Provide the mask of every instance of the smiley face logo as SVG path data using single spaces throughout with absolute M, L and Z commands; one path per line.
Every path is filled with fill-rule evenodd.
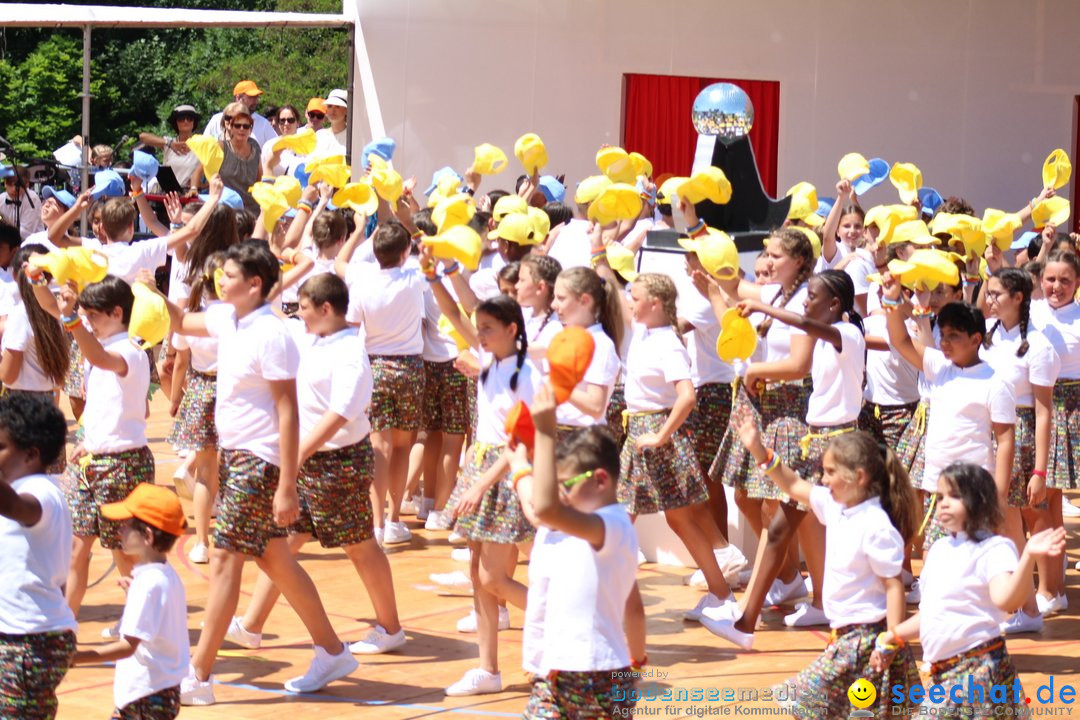
M 849 688 L 848 695 L 849 700 L 854 707 L 864 709 L 868 707 L 874 703 L 876 699 L 876 689 L 874 685 L 866 679 L 860 678 L 853 683 Z

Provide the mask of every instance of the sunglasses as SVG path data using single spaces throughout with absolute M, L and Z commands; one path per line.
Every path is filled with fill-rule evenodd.
M 593 477 L 594 471 L 590 470 L 577 475 L 566 480 L 561 483 L 563 488 L 568 491 L 573 487 Z
M 183 114 L 176 116 L 176 121 L 186 121 L 195 122 L 197 118 L 195 115 L 187 114 Z
M 290 124 L 294 124 L 298 122 L 298 118 L 294 117 L 279 117 L 279 123 Z
M 253 124 L 249 123 L 234 123 L 230 124 L 232 128 L 238 130 L 249 130 L 253 128 Z
M 325 119 L 325 114 L 320 112 L 307 112 L 307 116 L 312 119 Z

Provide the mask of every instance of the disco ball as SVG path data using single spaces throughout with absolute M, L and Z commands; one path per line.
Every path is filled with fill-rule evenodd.
M 692 121 L 699 134 L 717 136 L 725 145 L 748 134 L 754 122 L 754 110 L 751 100 L 743 89 L 731 83 L 715 83 L 703 89 L 695 99 L 692 109 Z

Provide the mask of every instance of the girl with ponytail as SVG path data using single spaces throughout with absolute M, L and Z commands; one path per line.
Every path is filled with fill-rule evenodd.
M 1033 285 L 1029 273 L 1019 268 L 1002 268 L 988 279 L 985 294 L 989 311 L 996 318 L 984 341 L 983 358 L 995 371 L 1008 379 L 1014 390 L 1017 418 L 1011 483 L 1006 497 L 999 498 L 1004 515 L 1003 533 L 1022 551 L 1024 545 L 1024 522 L 1034 533 L 1053 526 L 1046 500 L 1046 481 L 1052 422 L 1052 397 L 1061 362 L 1049 340 L 1040 332 L 1030 328 L 1030 310 Z M 1021 610 L 1030 623 L 1042 613 L 1062 609 L 1064 582 L 1046 567 L 1046 558 L 1036 557 L 1039 568 L 1039 596 L 1027 599 Z M 1016 623 L 1026 619 L 1018 616 Z
M 530 359 L 539 364 L 543 359 L 550 341 L 563 327 L 553 306 L 555 285 L 562 268 L 558 261 L 548 255 L 528 254 L 521 260 L 517 281 L 515 285 L 516 299 L 522 307 L 526 325 L 526 333 L 528 337 Z
M 847 692 L 852 683 L 864 675 L 876 648 L 886 655 L 876 658 L 881 676 L 873 680 L 879 687 L 908 686 L 919 682 L 918 670 L 909 646 L 889 638 L 906 617 L 906 608 L 901 574 L 905 547 L 917 533 L 918 502 L 902 464 L 891 450 L 881 447 L 868 432 L 855 431 L 835 436 L 829 442 L 822 459 L 823 473 L 820 486 L 803 479 L 764 444 L 757 426 L 749 420 L 739 428 L 739 438 L 762 468 L 792 499 L 808 506 L 826 529 L 824 608 L 834 635 L 823 653 L 798 675 L 777 688 L 794 685 L 788 710 L 796 717 L 842 717 L 851 710 Z M 913 711 L 906 696 L 902 706 L 893 706 L 890 694 L 881 692 L 871 710 L 878 717 Z M 735 624 L 730 619 L 702 621 L 727 633 Z

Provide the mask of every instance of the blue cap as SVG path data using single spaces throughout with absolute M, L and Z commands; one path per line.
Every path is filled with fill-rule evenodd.
M 944 202 L 942 196 L 934 188 L 924 187 L 917 190 L 918 198 L 922 206 L 922 212 L 932 216 Z
M 308 186 L 310 174 L 306 169 L 306 163 L 301 163 L 294 168 L 293 175 L 299 182 L 302 188 Z
M 545 197 L 548 202 L 564 202 L 566 187 L 553 176 L 549 175 L 545 175 L 540 177 L 538 182 L 539 190 Z M 652 198 L 652 202 L 655 203 L 655 193 Z M 639 192 L 643 192 L 643 188 L 639 187 Z
M 159 163 L 155 156 L 149 153 L 142 151 L 136 151 L 132 153 L 132 166 L 129 173 L 139 178 L 143 183 L 147 183 L 156 177 L 159 169 Z
M 15 176 L 15 172 L 12 167 L 0 164 L 0 178 L 6 178 Z
M 439 181 L 445 176 L 450 175 L 454 176 L 458 181 L 462 180 L 462 176 L 449 166 L 446 166 L 436 171 L 433 175 L 430 186 L 424 192 L 425 195 L 431 195 L 437 188 Z M 366 162 L 367 152 L 365 147 L 365 152 L 364 157 Z
M 96 201 L 104 197 L 119 197 L 126 194 L 126 187 L 123 179 L 115 170 L 99 170 L 93 177 L 94 183 L 90 190 L 91 198 Z
M 834 198 L 824 197 L 818 197 L 818 207 L 816 214 L 826 219 L 837 201 Z
M 858 195 L 863 195 L 869 190 L 880 184 L 889 176 L 890 168 L 889 163 L 880 158 L 874 158 L 868 161 L 869 168 L 869 172 L 853 181 L 852 186 L 855 191 Z
M 244 210 L 244 205 L 241 196 L 234 190 L 228 187 L 224 187 L 220 201 L 220 204 L 227 206 L 237 211 Z M 207 194 L 200 194 L 199 198 L 205 202 L 209 201 L 211 195 Z
M 391 138 L 387 137 L 380 139 L 371 141 L 362 149 L 361 158 L 362 167 L 365 169 L 369 168 L 368 156 L 374 153 L 389 162 L 392 158 L 394 152 L 396 148 L 396 142 Z
M 1011 246 L 1012 250 L 1026 249 L 1029 245 L 1031 241 L 1039 237 L 1040 233 L 1033 231 L 1028 231 L 1023 233 L 1014 240 Z
M 65 190 L 56 188 L 49 186 L 45 186 L 42 190 L 42 199 L 47 200 L 50 198 L 54 198 L 61 204 L 69 209 L 75 204 L 76 199 L 71 193 Z

